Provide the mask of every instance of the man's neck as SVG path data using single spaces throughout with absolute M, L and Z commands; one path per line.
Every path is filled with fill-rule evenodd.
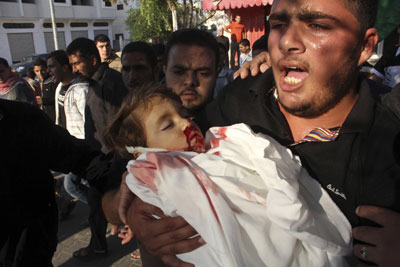
M 279 108 L 285 117 L 287 121 L 292 134 L 294 141 L 297 142 L 301 140 L 314 129 L 319 127 L 328 129 L 337 127 L 342 126 L 352 109 L 358 98 L 358 94 L 354 93 L 350 93 L 344 97 L 341 101 L 332 108 L 323 114 L 317 117 L 313 118 L 309 118 L 299 117 L 292 114 L 288 112 L 279 104 Z

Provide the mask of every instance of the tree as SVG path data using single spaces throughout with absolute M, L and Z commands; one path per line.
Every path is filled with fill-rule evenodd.
M 128 11 L 129 15 L 126 21 L 126 24 L 131 33 L 131 38 L 136 41 L 148 41 L 151 39 L 161 39 L 166 40 L 168 36 L 172 29 L 171 21 L 172 23 L 171 13 L 169 9 L 169 4 L 164 0 L 140 0 L 140 9 L 131 9 Z
M 199 0 L 139 0 L 140 5 L 140 9 L 133 9 L 129 10 L 129 16 L 126 22 L 128 28 L 131 32 L 131 36 L 133 40 L 138 40 L 147 41 L 150 39 L 161 39 L 165 40 L 171 31 L 173 31 L 184 28 L 197 28 L 214 15 L 216 11 L 209 12 L 206 18 L 203 14 Z

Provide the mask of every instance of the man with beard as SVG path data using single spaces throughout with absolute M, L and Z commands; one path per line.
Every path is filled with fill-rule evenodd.
M 55 95 L 56 107 L 55 106 L 56 115 L 55 120 L 56 124 L 61 126 L 69 131 L 70 134 L 77 138 L 81 139 L 85 138 L 84 126 L 85 120 L 85 109 L 86 97 L 89 87 L 89 82 L 80 80 L 79 77 L 75 79 L 72 72 L 72 68 L 69 62 L 68 56 L 66 52 L 62 50 L 57 50 L 50 53 L 47 59 L 47 66 L 48 72 L 53 81 L 58 83 Z M 64 186 L 67 193 L 77 200 L 87 203 L 87 195 L 88 187 L 81 183 L 82 178 L 72 173 L 70 173 L 64 176 Z M 65 219 L 75 204 L 75 202 L 70 202 L 61 213 L 61 219 Z
M 254 131 L 269 134 L 301 158 L 303 165 L 316 180 L 324 187 L 354 228 L 353 235 L 355 240 L 354 255 L 362 261 L 372 262 L 380 266 L 398 266 L 400 211 L 399 195 L 400 189 L 400 145 L 400 123 L 393 113 L 373 98 L 371 90 L 374 85 L 358 76 L 358 69 L 372 54 L 378 39 L 377 31 L 373 27 L 376 16 L 377 0 L 275 0 L 271 10 L 270 23 L 269 47 L 272 69 L 263 74 L 243 80 L 238 79 L 225 89 L 214 102 L 205 108 L 204 120 L 210 123 L 206 126 L 216 125 L 220 126 L 243 122 L 251 126 Z M 179 266 L 193 266 L 182 262 L 173 255 L 184 253 L 200 247 L 204 241 L 199 237 L 193 237 L 197 232 L 180 218 L 165 218 L 158 220 L 138 215 L 138 211 L 146 210 L 150 214 L 160 214 L 160 210 L 155 207 L 136 204 L 135 198 L 126 218 L 126 206 L 121 207 L 122 219 L 126 219 L 146 249 L 170 265 Z
M 164 69 L 165 75 L 165 80 L 167 87 L 172 89 L 180 97 L 184 107 L 188 109 L 194 114 L 203 108 L 212 98 L 216 80 L 218 73 L 217 69 L 219 57 L 219 52 L 218 43 L 212 35 L 204 31 L 195 29 L 183 29 L 175 32 L 170 35 L 166 48 Z
M 86 38 L 77 38 L 67 46 L 67 52 L 74 74 L 83 78 L 90 79 L 90 85 L 86 100 L 85 115 L 85 139 L 90 142 L 95 149 L 101 149 L 106 153 L 110 152 L 103 144 L 103 140 L 102 136 L 106 126 L 113 116 L 118 110 L 127 91 L 122 81 L 121 73 L 110 68 L 106 62 L 102 62 L 97 48 L 94 42 Z M 98 187 L 90 186 L 88 192 L 89 216 L 88 220 L 91 231 L 91 238 L 88 247 L 81 248 L 73 253 L 74 257 L 81 258 L 89 258 L 95 256 L 103 256 L 107 254 L 107 243 L 106 236 L 107 222 L 102 211 L 101 204 L 102 193 Z
M 156 66 L 157 64 L 155 55 L 152 48 L 148 43 L 144 42 L 131 42 L 124 47 L 122 51 L 121 57 L 122 63 L 122 68 L 121 72 L 123 81 L 125 86 L 128 90 L 134 90 L 138 87 L 146 83 L 154 81 L 157 74 L 156 71 Z

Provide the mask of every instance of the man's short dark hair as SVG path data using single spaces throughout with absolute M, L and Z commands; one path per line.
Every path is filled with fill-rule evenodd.
M 94 42 L 95 41 L 89 40 L 91 39 L 81 37 L 74 40 L 69 44 L 66 50 L 68 56 L 73 55 L 84 57 L 90 59 L 93 55 L 97 59 L 99 63 L 101 62 L 100 55 L 98 50 Z
M 1 57 L 0 58 L 0 64 L 6 66 L 4 67 L 9 67 L 8 61 L 5 59 Z
M 72 67 L 69 62 L 68 55 L 65 51 L 61 50 L 57 50 L 52 52 L 51 52 L 47 58 L 47 59 L 54 58 L 61 66 L 66 65 L 67 65 L 70 71 L 72 71 Z
M 95 44 L 97 45 L 98 42 L 110 42 L 110 40 L 108 36 L 104 34 L 101 34 L 97 35 L 94 39 Z
M 201 30 L 197 29 L 183 29 L 175 31 L 171 34 L 169 38 L 166 46 L 166 50 L 164 59 L 165 64 L 167 66 L 169 53 L 172 47 L 176 45 L 199 46 L 204 48 L 208 48 L 213 52 L 215 56 L 216 68 L 217 68 L 219 61 L 219 51 L 218 44 L 216 40 L 212 34 L 206 31 Z
M 154 51 L 150 45 L 148 43 L 140 41 L 136 41 L 138 42 L 131 42 L 124 47 L 122 51 L 121 58 L 122 59 L 124 54 L 127 53 L 137 52 L 142 54 L 145 55 L 146 59 L 149 63 L 153 70 L 156 66 L 157 62 L 156 57 Z
M 246 46 L 250 46 L 250 43 L 248 39 L 242 39 L 240 42 L 241 45 Z
M 345 0 L 345 4 L 348 9 L 355 15 L 358 20 L 360 24 L 360 34 L 362 34 L 363 35 L 365 31 L 369 28 L 370 28 L 374 27 L 376 19 L 378 6 L 378 1 L 380 0 Z
M 35 79 L 36 76 L 35 71 L 34 73 L 32 66 L 27 72 L 27 77 L 31 79 Z
M 47 64 L 46 61 L 41 58 L 38 58 L 34 60 L 32 64 L 34 66 L 41 66 L 47 68 Z

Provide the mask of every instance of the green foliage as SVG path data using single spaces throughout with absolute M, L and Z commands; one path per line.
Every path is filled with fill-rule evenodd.
M 172 29 L 171 22 L 171 13 L 168 8 L 168 4 L 166 0 L 140 0 L 140 9 L 130 9 L 128 12 L 129 15 L 126 21 L 126 24 L 131 33 L 131 38 L 135 41 L 148 41 L 151 39 L 159 39 L 166 40 L 168 36 Z

